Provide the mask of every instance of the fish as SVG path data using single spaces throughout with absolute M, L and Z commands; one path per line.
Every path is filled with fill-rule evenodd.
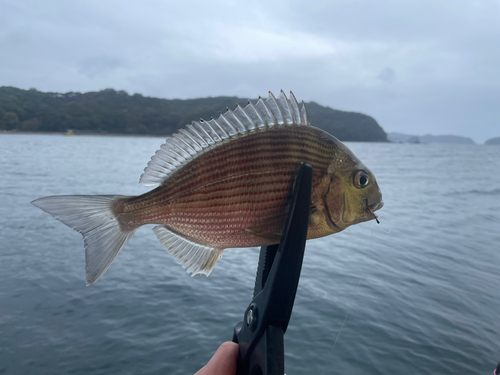
M 87 285 L 92 285 L 102 276 L 139 227 L 148 224 L 156 224 L 153 230 L 163 247 L 192 275 L 203 274 L 208 276 L 226 248 L 255 247 L 279 243 L 291 203 L 294 183 L 302 163 L 309 163 L 313 168 L 311 201 L 307 239 L 313 239 L 340 232 L 351 225 L 378 218 L 374 212 L 383 207 L 382 195 L 374 175 L 345 145 L 332 135 L 311 125 L 305 104 L 300 105 L 292 92 L 287 97 L 282 90 L 277 99 L 270 91 L 267 99 L 259 98 L 255 105 L 251 101 L 244 107 L 239 105 L 233 110 L 228 109 L 217 118 L 195 121 L 170 136 L 150 160 L 140 179 L 141 184 L 156 187 L 140 196 L 104 195 L 64 195 L 39 198 L 31 203 L 83 235 L 85 251 Z

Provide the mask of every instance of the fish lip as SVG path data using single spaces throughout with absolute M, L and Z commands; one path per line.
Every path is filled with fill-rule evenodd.
M 365 211 L 367 215 L 368 220 L 375 219 L 377 223 L 380 223 L 378 219 L 378 217 L 376 213 L 375 215 L 375 211 L 383 207 L 384 203 L 381 199 L 379 202 L 378 202 L 371 205 L 368 204 L 368 198 L 364 198 L 363 202 L 364 200 Z
M 371 205 L 367 205 L 367 209 L 371 211 L 372 212 L 376 211 L 380 209 L 384 206 L 384 202 L 382 200 L 377 203 L 375 203 Z

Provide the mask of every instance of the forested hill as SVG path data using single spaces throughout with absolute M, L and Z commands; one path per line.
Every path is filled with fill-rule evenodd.
M 234 109 L 237 103 L 245 107 L 247 100 L 235 97 L 216 97 L 182 100 L 177 99 L 171 100 L 146 97 L 139 94 L 130 95 L 125 92 L 108 89 L 98 92 L 78 93 L 70 92 L 65 94 L 40 92 L 34 89 L 24 90 L 12 87 L 0 87 L 0 131 L 65 132 L 70 129 L 77 133 L 139 134 L 162 135 L 170 135 L 193 120 L 215 118 L 220 111 L 224 112 L 227 107 Z M 343 141 L 366 141 L 383 142 L 387 141 L 387 135 L 373 118 L 359 113 L 339 111 L 310 102 L 306 104 L 311 122 L 315 126 L 327 131 Z

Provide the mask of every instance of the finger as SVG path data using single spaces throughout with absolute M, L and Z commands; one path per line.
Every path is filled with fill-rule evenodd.
M 239 350 L 238 344 L 231 342 L 225 342 L 219 347 L 217 351 L 211 359 L 206 366 L 205 366 L 198 372 L 194 375 L 235 375 L 237 367 L 237 361 Z

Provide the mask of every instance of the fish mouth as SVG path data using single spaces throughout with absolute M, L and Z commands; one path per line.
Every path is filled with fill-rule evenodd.
M 370 216 L 374 218 L 379 225 L 380 223 L 378 217 L 378 216 L 373 212 L 382 208 L 384 204 L 385 203 L 381 200 L 378 202 L 371 205 L 368 204 L 368 200 L 366 197 L 364 200 L 365 205 L 365 209 L 368 214 L 369 218 Z
M 367 204 L 366 208 L 372 213 L 380 209 L 384 206 L 384 202 L 382 200 L 377 203 L 370 205 Z M 368 203 L 367 199 L 366 202 L 367 203 Z

